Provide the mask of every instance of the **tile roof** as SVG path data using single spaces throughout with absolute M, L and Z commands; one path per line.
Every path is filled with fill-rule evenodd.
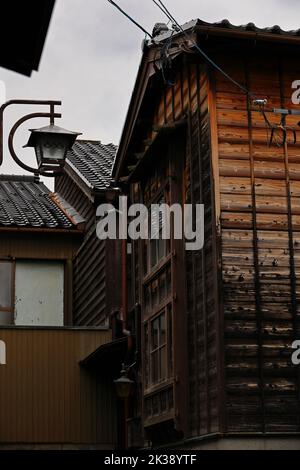
M 66 169 L 69 167 L 84 181 L 86 185 L 92 189 L 103 190 L 109 186 L 111 179 L 112 170 L 115 158 L 117 147 L 113 144 L 103 144 L 99 141 L 85 140 L 76 140 L 76 141 L 71 150 L 68 152 L 66 162 Z
M 199 27 L 208 31 L 206 32 L 212 31 L 215 29 L 229 30 L 233 32 L 241 32 L 259 34 L 267 34 L 281 36 L 299 37 L 300 41 L 300 28 L 296 30 L 283 30 L 279 25 L 274 25 L 270 27 L 260 28 L 251 22 L 244 25 L 233 25 L 228 19 L 224 19 L 218 22 L 209 23 L 199 19 L 195 19 L 190 21 L 183 24 L 182 29 L 187 32 L 194 28 Z M 172 30 L 168 30 L 170 31 L 163 32 L 155 37 L 155 42 L 162 41 L 167 38 L 172 34 Z M 174 37 L 178 33 L 173 33 Z
M 57 202 L 53 197 L 53 193 L 41 182 L 37 181 L 34 177 L 27 176 L 1 175 L 0 178 L 0 230 L 5 227 L 30 228 L 67 229 L 76 229 L 77 225 L 74 221 L 74 217 L 69 217 L 67 213 Z

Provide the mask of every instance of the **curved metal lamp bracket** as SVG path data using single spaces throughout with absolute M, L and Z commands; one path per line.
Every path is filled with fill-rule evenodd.
M 39 175 L 48 176 L 56 176 L 58 173 L 44 171 L 40 171 L 37 169 L 29 166 L 24 163 L 18 158 L 14 149 L 13 142 L 14 136 L 17 130 L 24 122 L 33 118 L 47 117 L 51 117 L 60 118 L 61 114 L 56 113 L 52 115 L 53 114 L 47 113 L 31 113 L 19 119 L 14 125 L 11 130 L 9 134 L 8 141 L 8 147 L 11 155 L 15 162 L 21 167 L 27 171 L 34 173 L 38 173 Z
M 14 137 L 17 130 L 25 121 L 35 118 L 50 118 L 50 124 L 54 124 L 54 118 L 61 118 L 61 113 L 55 113 L 55 106 L 60 106 L 62 101 L 28 100 L 10 100 L 2 105 L 0 108 L 0 166 L 3 161 L 3 118 L 4 110 L 9 106 L 14 104 L 19 105 L 46 105 L 50 106 L 50 112 L 46 113 L 45 112 L 33 113 L 28 114 L 19 119 L 14 125 L 11 130 L 9 134 L 8 141 L 8 147 L 11 155 L 15 162 L 25 170 L 33 173 L 37 173 L 43 176 L 55 176 L 58 174 L 54 172 L 41 171 L 36 168 L 31 167 L 22 162 L 18 157 L 14 149 L 13 142 Z

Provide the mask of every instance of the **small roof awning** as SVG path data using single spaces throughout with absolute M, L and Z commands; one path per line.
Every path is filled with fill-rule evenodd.
M 120 372 L 120 368 L 123 362 L 125 362 L 126 357 L 128 349 L 128 337 L 124 337 L 107 343 L 100 346 L 94 351 L 80 361 L 80 365 L 87 368 L 98 369 L 102 372 L 107 372 L 113 375 Z
M 55 2 L 55 0 L 45 0 L 41 1 L 31 0 L 22 1 L 10 0 L 4 0 L 1 4 L 1 15 L 0 42 L 1 46 L 0 51 L 0 66 L 28 76 L 30 76 L 33 70 L 38 70 L 39 65 L 51 17 Z

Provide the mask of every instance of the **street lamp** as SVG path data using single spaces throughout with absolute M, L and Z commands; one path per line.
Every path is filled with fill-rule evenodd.
M 0 108 L 0 165 L 2 164 L 3 158 L 3 114 L 5 109 L 10 105 L 48 105 L 50 109 L 49 113 L 41 112 L 28 114 L 24 116 L 16 122 L 9 133 L 8 142 L 8 146 L 11 156 L 18 165 L 27 171 L 40 175 L 47 176 L 55 176 L 61 172 L 65 162 L 67 151 L 71 149 L 77 137 L 80 133 L 67 130 L 57 126 L 53 123 L 55 118 L 60 118 L 61 114 L 55 112 L 55 106 L 60 106 L 62 102 L 58 101 L 30 100 L 12 100 L 3 104 Z M 14 149 L 13 141 L 15 133 L 22 123 L 30 119 L 35 118 L 42 118 L 50 118 L 50 125 L 37 129 L 31 129 L 31 134 L 27 144 L 23 147 L 34 147 L 37 161 L 37 168 L 31 167 L 19 159 Z
M 132 380 L 128 378 L 128 372 L 129 368 L 126 368 L 124 364 L 122 366 L 121 375 L 118 379 L 114 380 L 114 383 L 116 387 L 116 391 L 119 398 L 125 399 L 129 397 L 131 394 L 135 382 Z
M 30 129 L 31 135 L 29 138 L 28 143 L 23 147 L 34 147 L 39 171 L 45 171 L 49 170 L 56 171 L 60 171 L 64 165 L 66 157 L 67 151 L 71 149 L 79 133 L 67 130 L 53 124 L 37 129 Z

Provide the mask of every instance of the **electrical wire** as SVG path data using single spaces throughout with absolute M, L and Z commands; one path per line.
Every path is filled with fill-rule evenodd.
M 167 16 L 169 21 L 167 22 L 171 22 L 174 28 L 175 25 L 175 27 L 174 29 L 178 30 L 178 28 L 174 23 L 173 19 L 169 16 L 162 6 L 155 0 L 153 0 L 153 1 L 160 10 Z
M 128 14 L 116 3 L 112 0 L 106 0 L 116 8 L 126 17 L 142 31 L 152 39 L 152 35 L 142 26 Z
M 201 49 L 195 41 L 192 41 L 193 45 L 204 58 L 217 70 L 231 82 L 249 96 L 255 97 L 254 93 L 250 92 L 247 88 L 238 82 L 234 79 L 217 64 Z M 184 34 L 186 38 L 191 39 L 161 0 L 152 0 L 155 5 L 166 15 L 169 21 L 171 21 L 174 30 L 180 31 Z M 128 14 L 115 2 L 112 0 L 106 0 L 117 9 L 134 24 L 142 31 L 152 39 L 154 37 L 142 26 Z
M 255 98 L 255 94 L 247 89 L 247 88 L 240 83 L 235 80 L 208 56 L 198 45 L 195 41 L 192 41 L 193 45 L 198 51 L 206 60 L 208 62 L 226 78 L 232 83 L 243 91 L 247 95 L 250 97 Z M 175 26 L 177 30 L 181 31 L 185 36 L 186 38 L 190 40 L 190 38 L 186 32 L 173 16 L 161 0 L 155 1 L 157 0 L 152 0 L 155 5 L 160 9 Z

